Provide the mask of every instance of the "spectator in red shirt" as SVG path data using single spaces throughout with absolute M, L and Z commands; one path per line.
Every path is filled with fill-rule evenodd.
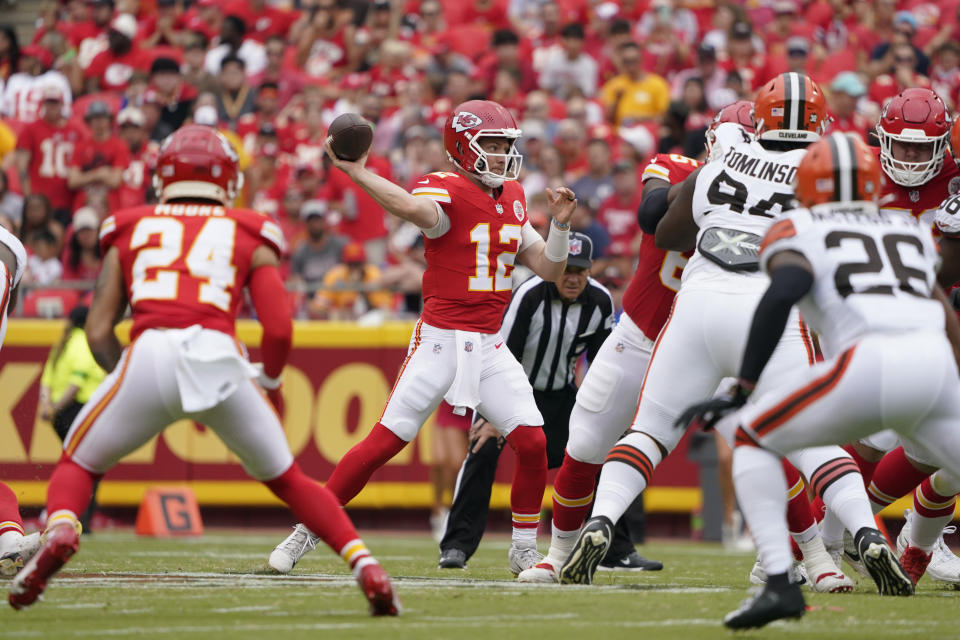
M 226 4 L 223 13 L 241 16 L 248 26 L 248 36 L 262 43 L 272 36 L 285 36 L 297 18 L 297 14 L 287 9 L 269 5 L 265 0 L 235 0 Z
M 287 48 L 285 38 L 279 35 L 271 35 L 265 40 L 266 68 L 261 72 L 250 77 L 251 86 L 261 86 L 265 83 L 270 82 L 275 83 L 278 89 L 279 108 L 284 108 L 293 97 L 301 93 L 305 84 L 301 71 L 285 63 Z
M 147 196 L 152 194 L 152 186 L 150 182 L 159 147 L 150 141 L 145 126 L 145 116 L 138 107 L 126 107 L 117 114 L 118 134 L 127 146 L 130 159 L 122 174 L 122 181 L 119 190 L 119 208 L 127 208 L 144 204 L 154 199 Z
M 75 147 L 86 134 L 80 126 L 68 121 L 62 114 L 63 101 L 60 89 L 52 86 L 44 90 L 40 119 L 24 127 L 17 141 L 17 158 L 21 188 L 25 196 L 35 193 L 44 194 L 52 206 L 55 218 L 65 225 L 69 222 L 72 211 L 72 193 L 67 183 L 68 170 Z
M 910 43 L 902 42 L 890 48 L 893 62 L 893 67 L 890 73 L 885 73 L 876 77 L 869 87 L 868 94 L 869 99 L 881 107 L 890 99 L 898 94 L 906 88 L 919 87 L 929 88 L 931 84 L 927 77 L 916 72 L 917 59 L 915 49 Z
M 208 42 L 213 40 L 219 34 L 224 16 L 220 6 L 220 0 L 197 0 L 194 7 L 187 11 L 184 15 L 186 22 L 187 29 L 203 34 Z
M 238 119 L 236 130 L 237 134 L 243 141 L 244 149 L 250 154 L 254 154 L 257 136 L 263 126 L 269 124 L 273 126 L 277 136 L 277 143 L 283 152 L 293 152 L 293 141 L 290 136 L 286 124 L 278 121 L 279 111 L 279 93 L 277 84 L 269 81 L 264 83 L 257 89 L 255 101 L 255 112 L 245 114 Z
M 290 182 L 289 166 L 278 164 L 279 149 L 275 139 L 270 141 L 261 143 L 256 153 L 253 164 L 248 170 L 247 193 L 246 201 L 249 207 L 278 219 L 285 192 Z M 269 125 L 263 125 L 266 130 Z
M 331 208 L 339 212 L 341 216 L 338 233 L 349 237 L 351 241 L 363 244 L 371 263 L 380 265 L 385 260 L 387 247 L 386 240 L 385 212 L 377 202 L 338 169 L 331 169 L 327 175 L 327 182 L 324 195 Z M 381 156 L 371 154 L 368 158 L 366 165 L 368 169 L 389 180 L 393 180 L 392 168 L 388 160 Z
M 69 167 L 67 183 L 69 188 L 75 192 L 74 206 L 78 207 L 91 201 L 100 201 L 105 196 L 111 212 L 119 207 L 119 191 L 123 172 L 129 163 L 129 150 L 125 143 L 113 133 L 113 116 L 108 105 L 100 101 L 94 101 L 88 107 L 85 114 L 85 121 L 92 135 L 79 142 L 75 147 Z
M 507 3 L 502 0 L 472 0 L 462 11 L 459 19 L 454 24 L 471 24 L 485 26 L 493 30 L 507 29 L 511 27 L 507 14 Z
M 100 91 L 123 91 L 127 86 L 135 70 L 144 68 L 146 59 L 142 50 L 132 46 L 137 33 L 136 19 L 130 14 L 123 13 L 117 15 L 110 24 L 110 28 L 107 33 L 108 41 L 108 48 L 96 55 L 85 71 L 85 88 L 88 93 Z
M 181 13 L 176 0 L 156 0 L 156 9 L 155 13 L 147 15 L 140 20 L 138 42 L 138 46 L 148 50 L 158 46 L 183 47 L 186 36 L 186 19 Z
M 100 218 L 96 210 L 90 207 L 81 207 L 73 215 L 72 227 L 67 231 L 68 239 L 67 244 L 63 257 L 63 271 L 60 279 L 88 281 L 92 284 L 98 276 L 101 264 L 101 257 L 98 236 L 98 231 L 100 224 Z
M 759 86 L 769 78 L 765 56 L 755 48 L 753 40 L 754 35 L 752 25 L 746 21 L 738 21 L 733 24 L 727 39 L 727 49 L 728 59 L 723 65 L 728 74 L 733 70 L 737 71 L 747 91 L 751 91 Z
M 828 104 L 831 121 L 827 126 L 826 133 L 840 132 L 857 134 L 867 143 L 872 123 L 857 110 L 859 101 L 868 91 L 856 72 L 842 72 L 836 76 L 829 86 L 830 92 Z
M 492 88 L 497 71 L 503 69 L 512 71 L 518 75 L 520 92 L 527 93 L 537 88 L 536 74 L 529 62 L 519 56 L 519 39 L 516 33 L 509 29 L 502 29 L 494 32 L 491 40 L 492 52 L 479 65 L 479 76 L 483 79 L 487 92 Z
M 606 230 L 611 238 L 606 254 L 622 273 L 628 273 L 640 247 L 635 241 L 639 232 L 637 213 L 641 198 L 641 191 L 637 187 L 635 164 L 628 160 L 620 160 L 613 166 L 612 177 L 614 193 L 601 204 L 596 216 L 597 220 Z
M 934 91 L 946 101 L 949 108 L 956 110 L 960 102 L 960 43 L 952 40 L 941 44 L 935 52 L 930 77 Z

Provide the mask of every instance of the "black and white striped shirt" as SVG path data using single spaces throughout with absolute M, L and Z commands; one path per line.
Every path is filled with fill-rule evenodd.
M 591 361 L 610 332 L 614 322 L 614 305 L 609 291 L 592 278 L 588 278 L 587 286 L 575 301 L 567 302 L 561 297 L 555 284 L 535 276 L 524 282 L 515 292 L 505 314 L 501 330 L 508 347 L 522 365 L 534 390 L 549 391 L 567 388 L 573 384 L 576 361 L 585 350 L 587 359 Z

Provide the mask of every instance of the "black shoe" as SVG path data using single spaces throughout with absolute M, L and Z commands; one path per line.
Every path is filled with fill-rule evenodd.
M 448 569 L 453 568 L 465 569 L 467 557 L 465 552 L 459 549 L 451 548 L 449 549 L 441 550 L 440 558 L 438 568 Z
M 737 610 L 726 615 L 723 620 L 724 625 L 731 629 L 741 629 L 758 628 L 778 619 L 789 618 L 801 618 L 805 612 L 805 603 L 800 586 L 795 583 L 788 582 L 784 574 L 784 585 L 777 587 L 771 586 L 770 581 L 759 594 L 743 602 Z
M 908 596 L 914 594 L 914 583 L 900 564 L 881 533 L 875 528 L 863 527 L 856 534 L 854 538 L 859 555 L 865 567 L 877 585 L 880 595 L 895 595 Z
M 612 542 L 613 536 L 613 524 L 611 520 L 603 515 L 589 519 L 580 534 L 571 553 L 560 570 L 559 575 L 561 584 L 591 584 L 593 576 L 600 562 L 606 554 Z
M 610 560 L 604 559 L 596 569 L 600 571 L 624 571 L 628 572 L 645 571 L 658 571 L 663 569 L 663 563 L 659 561 L 647 559 L 634 550 L 627 555 L 616 560 Z

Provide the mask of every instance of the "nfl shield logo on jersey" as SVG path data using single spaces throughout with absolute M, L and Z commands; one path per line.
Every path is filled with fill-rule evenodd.
M 918 190 L 911 190 L 908 195 L 910 201 L 915 203 L 919 201 L 920 195 Z
M 515 200 L 513 204 L 513 210 L 516 217 L 518 221 L 523 222 L 524 218 L 524 209 L 522 204 L 519 200 Z
M 433 346 L 433 352 L 434 354 L 438 354 L 441 352 L 442 348 L 441 344 L 437 343 L 436 342 Z
M 464 350 L 467 352 L 472 352 L 473 348 L 473 344 L 472 341 L 465 341 L 464 346 Z
M 502 215 L 503 213 L 503 207 L 500 203 L 496 203 L 495 205 L 495 209 L 498 215 Z

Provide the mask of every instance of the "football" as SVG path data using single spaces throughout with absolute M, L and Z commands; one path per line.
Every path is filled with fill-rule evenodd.
M 373 137 L 372 125 L 357 113 L 346 113 L 337 117 L 331 124 L 328 130 L 328 135 L 332 138 L 331 147 L 334 153 L 339 159 L 349 161 L 356 161 L 369 150 Z

